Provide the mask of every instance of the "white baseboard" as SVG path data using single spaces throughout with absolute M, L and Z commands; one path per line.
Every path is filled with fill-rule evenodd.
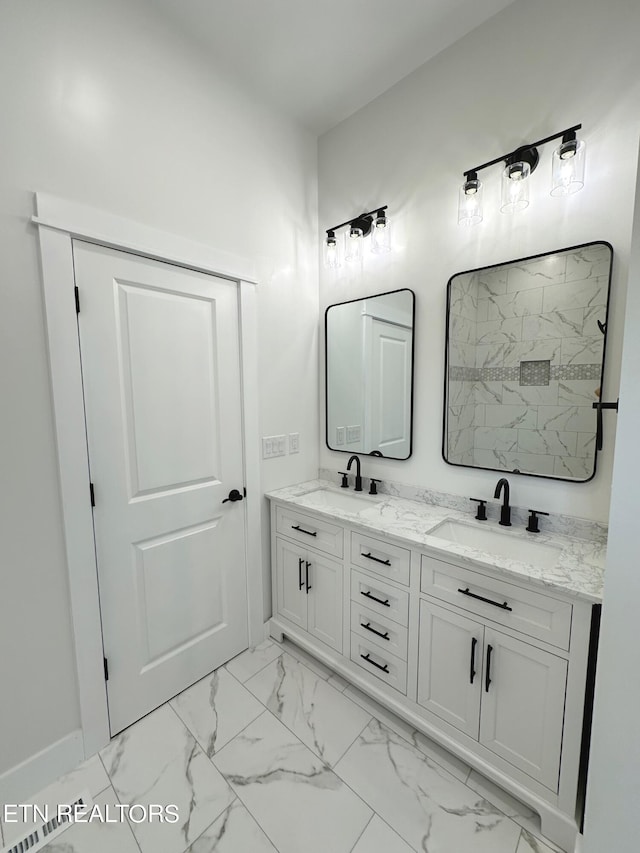
M 0 803 L 23 803 L 61 776 L 74 769 L 85 759 L 82 734 L 81 730 L 76 730 L 23 762 L 0 775 Z
M 264 623 L 264 638 L 262 639 L 266 640 L 270 639 L 270 624 L 271 620 L 270 619 L 265 622 Z
M 578 835 L 576 839 L 575 852 L 576 853 L 582 853 L 583 849 L 583 835 L 579 834 Z

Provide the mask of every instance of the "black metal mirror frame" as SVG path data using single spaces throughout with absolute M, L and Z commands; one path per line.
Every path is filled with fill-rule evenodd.
M 410 458 L 413 452 L 413 433 L 415 366 L 415 339 L 416 299 L 415 292 L 409 288 L 401 288 L 381 293 L 369 294 L 359 298 L 329 305 L 325 311 L 325 441 L 328 450 L 354 455 L 372 455 L 371 451 L 367 453 L 355 450 L 343 450 L 333 447 L 329 443 L 329 374 L 327 337 L 328 329 L 328 313 L 330 309 L 345 305 L 402 292 L 406 292 L 411 295 L 412 307 L 412 330 L 411 353 L 410 409 L 409 413 L 410 423 L 409 451 L 406 457 L 385 457 L 377 453 L 372 454 L 378 456 L 395 461 L 405 461 Z
M 588 478 L 581 480 L 553 475 L 516 471 L 450 462 L 447 458 L 447 426 L 449 363 L 449 337 L 451 298 L 451 286 L 454 279 L 459 276 L 498 268 L 539 259 L 551 255 L 580 250 L 591 246 L 600 245 L 607 246 L 611 253 L 608 276 L 607 295 L 603 339 L 603 347 L 602 364 L 600 376 L 600 400 L 604 400 L 604 376 L 610 305 L 614 251 L 612 244 L 604 240 L 598 240 L 540 253 L 533 255 L 469 270 L 460 271 L 451 276 L 447 284 L 447 295 L 445 337 L 444 382 L 442 430 L 442 456 L 445 463 L 454 467 L 461 467 L 547 479 L 580 484 L 589 482 L 595 477 L 597 469 L 598 448 L 597 443 L 594 451 L 593 472 Z

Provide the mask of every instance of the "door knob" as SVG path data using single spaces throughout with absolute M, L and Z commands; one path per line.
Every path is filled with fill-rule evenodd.
M 223 500 L 222 503 L 225 503 L 229 501 L 234 502 L 243 500 L 243 495 L 236 489 L 232 489 L 229 493 L 228 497 Z

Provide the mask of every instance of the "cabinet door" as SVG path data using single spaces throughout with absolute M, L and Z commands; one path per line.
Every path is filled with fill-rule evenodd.
M 484 627 L 465 616 L 455 613 L 422 600 L 420 607 L 418 701 L 421 705 L 465 733 L 477 739 L 479 732 L 479 721 Z
M 277 600 L 278 614 L 299 627 L 307 630 L 307 596 L 305 590 L 305 562 L 307 558 L 306 550 L 277 537 L 276 542 L 276 566 Z
M 307 630 L 314 636 L 338 651 L 342 652 L 343 574 L 342 565 L 308 550 L 305 565 L 305 583 L 308 577 L 308 623 Z
M 563 724 L 567 667 L 566 661 L 550 653 L 487 627 L 485 631 L 485 648 L 483 668 L 480 742 L 501 757 L 528 774 L 552 790 L 557 792 Z

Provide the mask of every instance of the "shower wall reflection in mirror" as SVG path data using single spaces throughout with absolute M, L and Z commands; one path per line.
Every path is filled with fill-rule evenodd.
M 607 242 L 596 242 L 454 275 L 448 285 L 443 456 L 450 464 L 584 482 L 594 477 L 596 461 L 596 412 L 591 405 L 601 398 L 609 295 L 613 249 Z
M 412 450 L 412 405 L 415 296 L 409 288 L 329 306 L 325 313 L 326 397 L 326 441 L 329 449 L 353 453 L 374 454 L 395 459 L 408 459 Z

